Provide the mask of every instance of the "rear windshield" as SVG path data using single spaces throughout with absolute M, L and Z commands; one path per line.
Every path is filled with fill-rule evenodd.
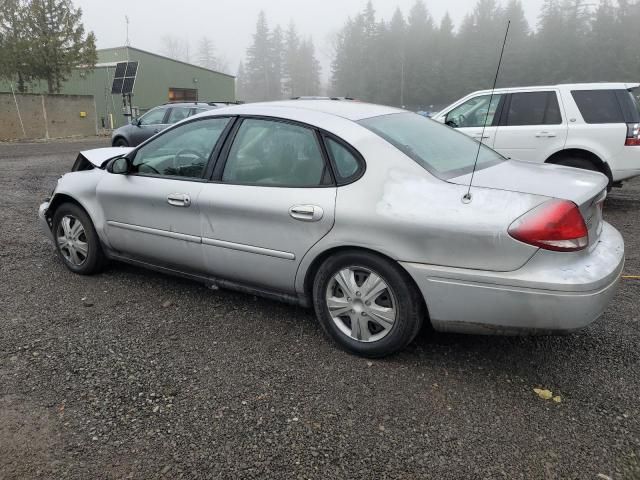
M 480 144 L 469 137 L 451 128 L 416 114 L 410 113 L 398 113 L 369 118 L 358 122 L 361 125 L 383 138 L 415 161 L 432 174 L 442 179 L 448 179 L 471 173 Z M 478 160 L 477 169 L 486 168 L 506 160 L 501 155 L 482 144 Z
M 635 123 L 640 121 L 640 114 L 637 103 L 631 92 L 624 89 L 616 89 L 614 90 L 582 90 L 572 91 L 572 95 L 586 123 L 593 124 L 624 123 Z

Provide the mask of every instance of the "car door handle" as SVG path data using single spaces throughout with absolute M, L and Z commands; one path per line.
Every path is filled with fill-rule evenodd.
M 289 215 L 293 218 L 297 220 L 309 222 L 316 222 L 322 219 L 324 213 L 322 208 L 317 206 L 311 205 L 294 205 L 289 210 Z
M 167 201 L 170 205 L 178 207 L 189 207 L 191 204 L 191 200 L 189 195 L 187 194 L 174 193 L 167 196 Z
M 537 139 L 538 138 L 542 138 L 544 137 L 549 138 L 553 138 L 557 136 L 555 133 L 551 132 L 539 132 L 535 135 Z
M 481 139 L 488 139 L 491 137 L 488 135 L 475 134 L 474 136 L 473 134 L 473 138 L 480 140 Z

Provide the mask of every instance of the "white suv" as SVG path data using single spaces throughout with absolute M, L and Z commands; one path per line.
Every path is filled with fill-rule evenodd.
M 593 83 L 496 89 L 490 103 L 491 91 L 479 91 L 466 96 L 435 115 L 433 119 L 458 129 L 498 151 L 506 157 L 526 161 L 551 163 L 599 171 L 608 176 L 611 185 L 620 185 L 621 181 L 640 175 L 640 107 L 632 91 L 640 84 L 610 83 Z M 483 135 L 483 125 L 489 108 L 486 128 Z

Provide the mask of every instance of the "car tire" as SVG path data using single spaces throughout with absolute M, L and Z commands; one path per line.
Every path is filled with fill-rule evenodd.
M 361 251 L 344 251 L 327 258 L 318 269 L 313 284 L 313 304 L 319 322 L 326 334 L 342 348 L 352 353 L 369 358 L 377 358 L 390 355 L 406 347 L 416 336 L 422 327 L 425 314 L 424 301 L 416 286 L 406 272 L 396 263 L 381 256 Z
M 67 268 L 72 272 L 83 275 L 88 275 L 100 272 L 106 263 L 106 258 L 103 252 L 101 244 L 92 222 L 86 212 L 76 204 L 70 203 L 64 203 L 57 208 L 53 217 L 53 235 L 57 253 Z
M 129 145 L 126 139 L 125 139 L 121 137 L 117 137 L 113 142 L 112 146 L 115 147 L 128 147 Z
M 583 169 L 593 171 L 601 171 L 592 162 L 584 158 L 574 157 L 565 157 L 556 162 L 556 164 L 570 167 Z

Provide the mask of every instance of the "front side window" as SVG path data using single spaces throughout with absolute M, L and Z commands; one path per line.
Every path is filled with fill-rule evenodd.
M 239 128 L 229 153 L 221 180 L 228 183 L 273 186 L 304 187 L 320 186 L 327 172 L 326 165 L 315 132 L 309 128 L 278 121 L 255 119 L 246 119 Z
M 145 114 L 140 118 L 140 125 L 153 125 L 162 124 L 163 122 L 166 111 L 164 108 L 158 108 L 151 110 Z
M 132 173 L 160 176 L 183 177 L 195 179 L 201 178 L 211 155 L 221 135 L 229 121 L 229 118 L 213 118 L 192 122 L 179 126 L 166 132 L 138 149 L 133 160 Z
M 385 115 L 362 120 L 358 123 L 386 140 L 434 175 L 442 179 L 454 178 L 471 172 L 479 149 L 477 169 L 489 167 L 506 160 L 500 155 L 484 145 L 480 144 L 466 135 L 436 122 L 413 113 L 398 113 Z
M 502 94 L 494 94 L 493 97 L 489 94 L 470 99 L 452 110 L 446 115 L 445 123 L 454 128 L 484 127 L 486 121 L 487 126 L 493 125 L 498 107 L 502 98 Z
M 562 124 L 562 119 L 556 93 L 552 91 L 547 92 L 529 92 L 513 93 L 509 102 L 509 106 L 506 113 L 506 126 L 547 125 Z
M 178 122 L 188 117 L 191 109 L 188 107 L 173 107 L 170 112 L 168 122 L 169 124 L 173 124 Z

